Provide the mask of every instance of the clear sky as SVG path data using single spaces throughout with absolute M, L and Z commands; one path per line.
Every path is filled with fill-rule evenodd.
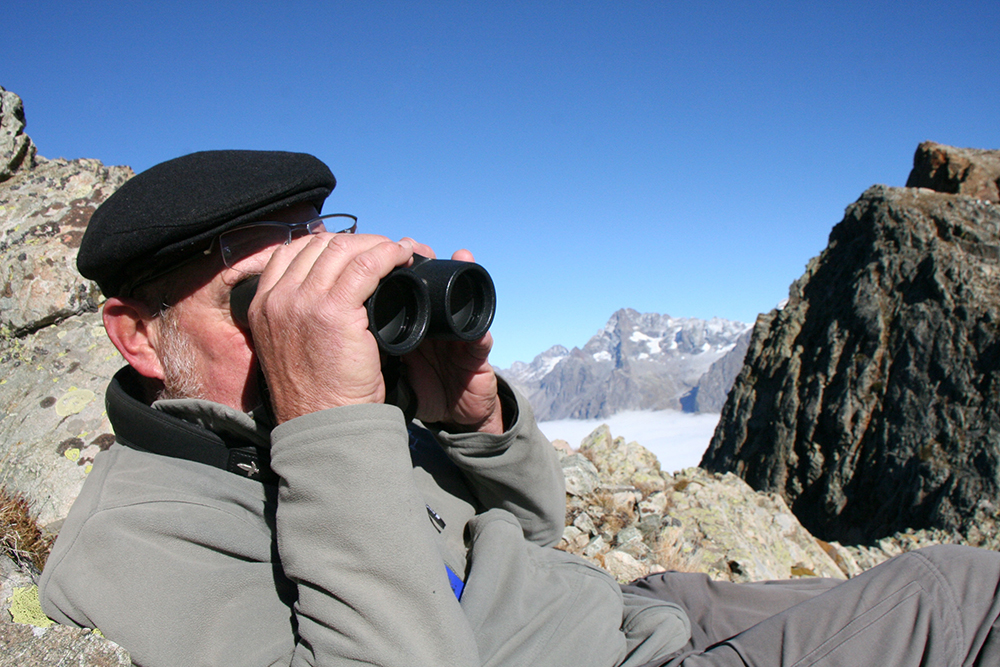
M 339 182 L 324 211 L 358 214 L 360 230 L 421 239 L 443 255 L 466 246 L 492 274 L 499 290 L 493 362 L 503 367 L 557 344 L 582 346 L 621 306 L 680 317 L 721 317 L 748 322 L 780 301 L 852 201 L 873 183 L 903 186 L 918 142 L 928 140 L 969 147 L 1000 149 L 1000 4 L 995 0 L 955 2 L 651 2 L 473 2 L 72 2 L 24 1 L 0 29 L 6 49 L 0 61 L 0 85 L 24 98 L 28 133 L 44 157 L 91 158 L 141 169 L 195 150 L 223 148 L 279 149 L 312 152 L 330 165 Z

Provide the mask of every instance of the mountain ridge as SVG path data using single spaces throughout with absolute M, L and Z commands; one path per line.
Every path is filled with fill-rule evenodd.
M 723 384 L 727 392 L 742 363 L 742 358 L 752 325 L 716 317 L 706 320 L 695 318 L 676 318 L 666 314 L 642 313 L 630 308 L 622 308 L 614 312 L 605 325 L 581 348 L 555 345 L 535 357 L 530 363 L 517 362 L 499 372 L 528 397 L 539 420 L 604 418 L 625 410 L 674 410 L 719 412 L 723 400 L 696 401 L 699 383 L 713 365 L 735 351 L 738 358 L 720 367 L 713 379 L 713 385 Z M 719 389 L 713 389 L 708 395 L 715 396 Z

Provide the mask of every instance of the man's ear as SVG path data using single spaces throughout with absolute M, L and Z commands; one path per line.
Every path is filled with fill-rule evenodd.
M 163 368 L 157 353 L 156 318 L 144 304 L 134 299 L 111 297 L 105 303 L 103 309 L 103 321 L 108 336 L 127 362 L 142 376 L 160 381 L 164 379 Z

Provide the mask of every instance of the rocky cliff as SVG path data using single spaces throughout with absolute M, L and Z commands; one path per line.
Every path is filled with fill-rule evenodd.
M 749 328 L 746 324 L 715 318 L 709 321 L 621 309 L 612 315 L 607 324 L 580 349 L 556 346 L 539 355 L 529 364 L 517 362 L 502 373 L 527 395 L 540 420 L 604 418 L 625 410 L 654 410 L 719 411 L 726 392 L 739 369 L 744 348 L 734 351 L 740 338 Z M 703 402 L 697 401 L 701 381 L 710 367 L 724 358 L 729 360 L 718 365 L 709 379 Z
M 48 160 L 37 156 L 35 146 L 24 132 L 25 115 L 19 97 L 0 88 L 0 149 L 0 174 L 7 175 L 0 183 L 0 360 L 4 372 L 0 381 L 0 459 L 3 463 L 3 485 L 28 497 L 41 523 L 49 524 L 63 518 L 77 495 L 95 454 L 113 442 L 110 425 L 104 413 L 103 390 L 114 371 L 121 366 L 121 357 L 106 338 L 97 309 L 99 290 L 75 271 L 75 256 L 84 230 L 95 208 L 133 174 L 128 167 L 107 167 L 95 160 Z
M 928 142 L 919 146 L 907 188 L 872 187 L 852 206 L 831 233 L 828 248 L 808 265 L 805 275 L 792 285 L 787 306 L 758 318 L 745 364 L 731 392 L 702 465 L 710 471 L 735 471 L 755 488 L 780 493 L 806 527 L 823 538 L 855 541 L 875 539 L 905 528 L 940 528 L 974 536 L 994 532 L 1000 488 L 1000 201 L 1000 152 L 953 149 Z
M 26 498 L 38 522 L 54 533 L 78 493 L 95 455 L 114 441 L 104 410 L 103 392 L 112 373 L 121 365 L 121 358 L 105 336 L 97 308 L 100 290 L 75 272 L 75 256 L 84 230 L 95 208 L 133 174 L 128 167 L 106 167 L 96 160 L 48 160 L 37 155 L 37 148 L 25 132 L 25 115 L 21 99 L 0 87 L 0 341 L 0 485 Z M 36 614 L 15 613 L 31 595 L 37 572 L 0 557 L 0 667 L 34 664 L 71 664 L 92 667 L 131 664 L 126 652 L 90 631 L 59 627 L 38 627 L 10 622 L 12 617 L 26 623 L 48 624 Z M 9 526 L 3 524 L 3 542 L 6 547 Z

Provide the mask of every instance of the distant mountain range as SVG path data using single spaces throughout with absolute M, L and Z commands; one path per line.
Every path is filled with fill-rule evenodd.
M 531 363 L 517 362 L 499 373 L 527 395 L 539 420 L 605 418 L 622 411 L 675 409 L 690 412 L 720 412 L 726 395 L 740 369 L 748 346 L 752 325 L 718 318 L 703 320 L 621 309 L 613 314 L 606 325 L 580 349 L 557 345 L 538 355 Z

